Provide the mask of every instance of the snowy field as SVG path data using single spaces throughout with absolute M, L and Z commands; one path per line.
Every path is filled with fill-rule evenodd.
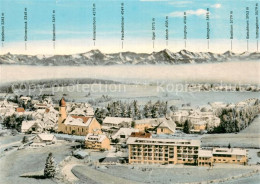
M 202 137 L 202 146 L 225 146 L 227 147 L 229 143 L 233 147 L 256 148 L 260 149 L 260 125 L 259 127 L 260 121 L 260 117 L 258 116 L 247 128 L 236 134 L 235 133 L 225 134 L 209 134 Z
M 44 169 L 46 159 L 49 153 L 52 152 L 55 158 L 56 163 L 58 163 L 64 159 L 67 156 L 71 154 L 71 147 L 74 143 L 62 143 L 64 144 L 52 145 L 37 149 L 28 148 L 20 150 L 15 151 L 11 151 L 4 156 L 0 158 L 0 183 L 3 184 L 29 184 L 50 184 L 55 183 L 51 180 L 47 179 L 38 179 L 19 177 L 25 173 L 39 171 Z
M 251 167 L 239 166 L 235 168 L 231 165 L 221 165 L 217 166 L 212 169 L 205 167 L 183 166 L 178 165 L 169 167 L 165 166 L 146 165 L 140 166 L 129 165 L 127 166 L 118 166 L 115 165 L 111 166 L 103 167 L 96 169 L 91 169 L 87 166 L 77 166 L 73 168 L 73 173 L 80 176 L 81 180 L 86 181 L 88 178 L 97 182 L 97 183 L 111 183 L 109 179 L 105 182 L 102 179 L 102 177 L 98 177 L 98 175 L 107 175 L 111 176 L 111 179 L 115 179 L 121 180 L 122 179 L 128 183 L 150 183 L 157 184 L 180 183 L 184 183 L 208 181 L 219 179 L 230 178 L 244 174 L 248 173 L 253 172 L 256 168 Z M 117 180 L 113 183 L 119 183 Z M 258 184 L 253 182 L 252 182 L 252 184 Z M 246 182 L 250 177 L 245 180 Z

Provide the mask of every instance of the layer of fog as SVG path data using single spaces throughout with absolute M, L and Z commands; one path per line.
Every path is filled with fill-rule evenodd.
M 135 82 L 137 83 L 163 81 L 176 82 L 214 82 L 250 84 L 260 84 L 260 62 L 256 61 L 248 62 L 231 62 L 219 63 L 197 64 L 175 65 L 145 65 L 131 66 L 127 65 L 99 66 L 46 66 L 4 65 L 0 65 L 0 83 L 29 80 L 51 79 L 72 78 L 87 78 L 106 79 L 124 82 Z

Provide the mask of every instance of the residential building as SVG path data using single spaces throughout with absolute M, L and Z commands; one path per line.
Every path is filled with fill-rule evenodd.
M 151 133 L 143 132 L 131 132 L 133 133 L 129 136 L 132 137 L 146 138 L 152 138 L 152 134 Z
M 29 121 L 24 121 L 22 122 L 21 131 L 23 133 L 39 133 L 43 131 L 43 128 L 40 122 L 38 121 L 33 120 Z
M 207 122 L 205 121 L 199 121 L 201 122 L 196 122 L 191 125 L 193 125 L 193 129 L 190 131 L 195 133 L 197 132 L 200 132 L 206 130 Z
M 39 104 L 35 104 L 34 107 L 34 108 L 39 109 L 45 109 L 49 107 L 50 105 L 42 103 L 37 103 Z
M 122 127 L 128 128 L 126 127 L 131 127 L 131 124 L 133 120 L 132 118 L 128 118 L 116 117 L 107 117 L 103 120 L 102 129 L 102 130 L 107 131 L 111 129 L 118 129 Z
M 173 139 L 169 139 L 147 138 L 130 137 L 127 141 L 129 152 L 129 164 L 135 163 L 144 164 L 196 164 L 198 156 L 198 152 L 200 147 L 200 140 Z
M 16 107 L 16 112 L 19 114 L 23 114 L 25 111 L 26 110 L 22 107 L 18 107 L 17 109 Z
M 126 142 L 126 141 L 130 136 L 133 132 L 135 133 L 140 131 L 138 129 L 130 128 L 120 128 L 115 134 L 110 137 L 115 140 L 116 139 L 118 139 L 120 143 L 125 142 Z
M 86 136 L 85 140 L 85 144 L 86 148 L 91 149 L 95 149 L 100 150 L 104 149 L 105 150 L 109 150 L 111 148 L 110 145 L 110 141 L 107 137 L 106 135 L 102 134 L 94 134 L 90 133 Z
M 224 108 L 228 105 L 227 104 L 223 102 L 213 102 L 209 104 L 211 105 L 213 109 Z
M 147 130 L 151 131 L 157 134 L 174 134 L 176 126 L 176 125 L 172 119 L 162 118 L 157 118 L 155 119 L 147 119 L 137 120 L 136 119 L 134 128 L 140 130 L 138 131 L 143 132 Z
M 73 115 L 76 116 L 94 116 L 94 111 L 92 107 L 88 106 L 86 107 L 84 106 L 80 108 L 75 108 L 72 112 L 68 113 L 73 116 Z
M 33 143 L 29 146 L 36 147 L 41 147 L 52 144 L 56 143 L 57 140 L 55 136 L 51 134 L 41 133 L 42 134 L 37 134 L 33 139 Z
M 171 117 L 176 124 L 184 124 L 184 122 L 188 119 L 189 113 L 189 111 L 183 110 L 179 110 L 175 112 L 174 112 L 172 116 Z
M 29 100 L 30 102 L 31 98 L 32 97 L 21 96 L 20 99 L 25 103 L 23 104 L 27 104 Z
M 246 165 L 248 161 L 247 156 L 247 150 L 239 148 L 212 148 L 214 149 L 206 150 L 199 150 L 198 161 L 198 165 L 201 166 L 212 166 L 216 163 L 224 163 L 237 164 Z

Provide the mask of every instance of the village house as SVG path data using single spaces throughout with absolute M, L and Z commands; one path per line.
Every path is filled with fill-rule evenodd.
M 18 104 L 11 102 L 10 102 L 6 100 L 2 101 L 0 101 L 0 107 L 5 108 L 17 108 L 18 106 Z
M 209 104 L 211 105 L 213 109 L 224 108 L 228 105 L 227 104 L 223 102 L 213 102 Z
M 29 146 L 34 147 L 43 147 L 47 145 L 54 144 L 55 144 L 57 140 L 55 136 L 51 134 L 41 133 L 42 134 L 37 134 L 33 139 L 33 143 Z
M 134 128 L 139 130 L 140 132 L 149 131 L 155 132 L 157 134 L 174 134 L 176 126 L 176 125 L 173 120 L 164 118 L 157 118 L 155 119 L 147 119 L 137 120 L 136 119 Z
M 63 97 L 60 101 L 59 115 L 58 122 L 58 130 L 56 131 L 61 132 L 66 134 L 81 135 L 86 135 L 89 133 L 93 133 L 98 134 L 102 133 L 101 130 L 101 126 L 97 120 L 96 121 L 95 117 L 87 116 L 67 116 L 66 107 L 66 103 Z
M 45 118 L 41 120 L 40 123 L 43 128 L 43 130 L 52 131 L 58 130 L 56 129 L 58 128 L 57 121 L 49 118 Z
M 78 115 L 83 116 L 94 116 L 94 110 L 92 106 L 91 108 L 91 105 L 87 103 L 72 103 L 74 104 L 69 104 L 69 107 L 68 105 L 67 111 L 70 112 L 69 115 L 80 116 Z
M 107 131 L 111 130 L 112 129 L 118 129 L 122 127 L 128 128 L 126 127 L 131 127 L 131 124 L 133 120 L 132 118 L 128 118 L 116 117 L 107 117 L 103 120 L 102 129 L 102 130 Z
M 21 100 L 25 103 L 23 104 L 27 104 L 29 100 L 30 101 L 31 101 L 31 97 L 21 96 L 20 99 Z
M 147 132 L 131 132 L 133 133 L 129 136 L 132 137 L 146 138 L 152 138 L 152 134 Z
M 224 163 L 237 164 L 246 165 L 248 161 L 247 156 L 247 150 L 238 148 L 214 148 L 210 150 L 199 150 L 198 161 L 198 165 L 201 166 L 212 166 L 216 163 Z
M 2 101 L 0 101 L 0 115 L 5 116 L 9 116 L 13 115 L 16 111 L 16 108 L 18 108 L 18 104 L 11 102 L 9 102 L 6 100 Z
M 194 133 L 198 133 L 202 131 L 206 130 L 207 122 L 205 121 L 199 121 L 201 122 L 197 122 L 193 123 L 193 127 L 190 131 Z
M 250 106 L 259 105 L 259 100 L 256 98 L 252 98 L 245 100 L 237 103 L 236 105 L 235 103 L 235 107 L 239 108 L 243 108 L 247 106 Z
M 45 109 L 51 106 L 49 105 L 46 103 L 47 104 L 42 103 L 38 103 L 34 105 L 34 108 L 37 109 Z
M 19 115 L 23 115 L 23 114 L 25 111 L 26 110 L 22 107 L 18 107 L 17 109 L 16 107 L 16 113 Z
M 105 134 L 96 134 L 90 133 L 86 136 L 85 140 L 85 144 L 86 148 L 90 149 L 105 150 L 109 150 L 111 148 L 110 145 L 110 141 Z
M 120 128 L 115 134 L 110 137 L 114 140 L 117 139 L 118 139 L 120 143 L 126 142 L 126 141 L 130 136 L 133 132 L 139 132 L 139 130 L 138 129 L 130 128 Z
M 36 120 L 33 120 L 29 121 L 24 121 L 22 122 L 21 131 L 23 133 L 41 133 L 43 130 L 43 128 L 40 122 Z
M 206 107 L 188 112 L 189 111 L 182 111 L 184 110 L 173 112 L 175 113 L 171 116 L 174 121 L 178 124 L 180 125 L 184 125 L 185 121 L 189 121 L 191 123 L 192 127 L 192 132 L 199 132 L 207 129 L 212 129 L 215 127 L 219 126 L 220 122 L 220 118 L 217 117 L 214 113 L 211 107 L 207 106 Z
M 179 124 L 184 124 L 184 122 L 188 119 L 189 113 L 188 111 L 184 110 L 179 110 L 175 112 L 174 112 L 172 116 L 171 117 L 173 121 Z

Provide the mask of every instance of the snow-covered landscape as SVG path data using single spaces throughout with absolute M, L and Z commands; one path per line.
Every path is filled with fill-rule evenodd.
M 1 170 L 0 174 L 1 182 L 6 184 L 17 183 L 94 183 L 208 183 L 258 183 L 259 177 L 260 149 L 259 114 L 259 61 L 230 61 L 228 62 L 180 65 L 92 66 L 47 66 L 1 65 L 1 95 L 1 113 L 0 160 Z M 246 150 L 247 164 L 214 163 L 211 167 L 193 166 L 182 164 L 135 164 L 120 162 L 129 154 L 126 145 L 131 132 L 138 132 L 136 124 L 149 123 L 160 119 L 165 122 L 162 124 L 158 123 L 145 130 L 151 132 L 153 139 L 174 139 L 200 140 L 202 149 L 213 149 L 217 148 L 233 150 L 239 149 Z M 111 148 L 107 150 L 98 150 L 85 147 L 86 141 L 86 135 L 78 135 L 76 129 L 71 133 L 58 132 L 59 124 L 60 110 L 64 102 L 59 101 L 63 96 L 66 100 L 66 111 L 69 117 L 64 123 L 74 123 L 78 127 L 80 122 L 72 117 L 90 116 L 97 119 L 102 127 L 103 134 L 111 140 Z M 51 151 L 58 169 L 55 177 L 50 179 L 44 178 L 44 171 L 47 163 L 46 158 Z M 109 117 L 113 122 L 116 118 L 130 118 L 135 122 L 130 125 L 109 128 Z M 159 132 L 165 128 L 169 131 L 165 135 Z M 218 132 L 217 127 L 222 127 L 224 132 Z M 121 132 L 126 135 L 125 139 L 120 138 Z M 54 137 L 51 143 L 47 142 L 50 137 Z M 186 131 L 188 125 L 190 131 Z

